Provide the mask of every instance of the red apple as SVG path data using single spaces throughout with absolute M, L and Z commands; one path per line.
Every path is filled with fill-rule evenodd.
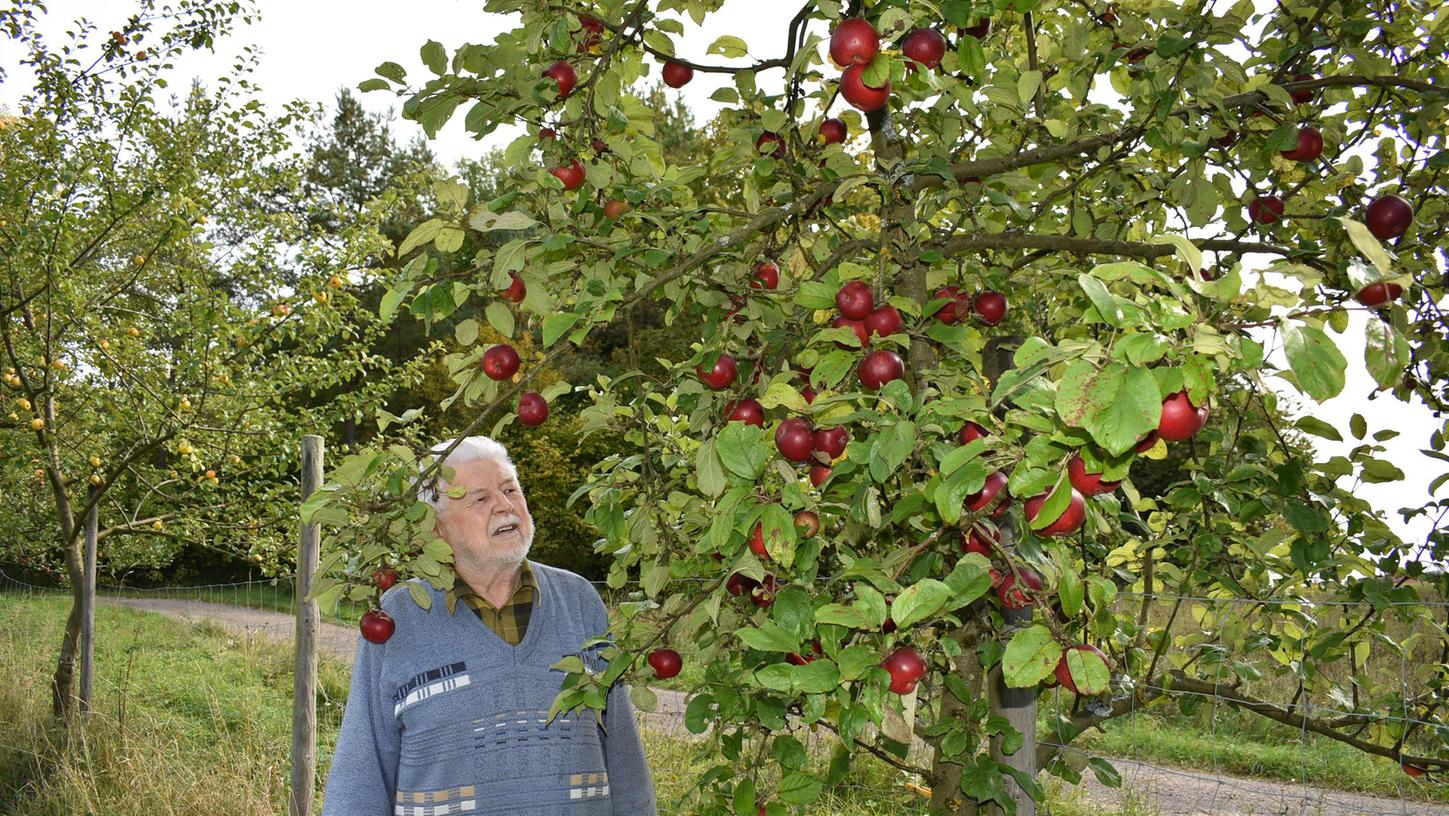
M 1315 94 L 1315 90 L 1303 88 L 1290 91 L 1290 96 L 1295 104 L 1303 104 L 1311 102 L 1314 98 Z M 1308 74 L 1298 74 L 1293 77 L 1292 82 L 1299 82 L 1308 81 L 1313 79 L 1312 75 Z
M 1251 222 L 1264 224 L 1272 224 L 1279 220 L 1284 214 L 1284 201 L 1277 196 L 1269 195 L 1267 196 L 1258 196 L 1247 205 L 1247 212 Z
M 393 634 L 395 630 L 395 622 L 388 614 L 380 610 L 370 610 L 362 615 L 359 623 L 359 627 L 362 637 L 371 643 L 378 644 L 385 643 Z
M 786 659 L 790 664 L 798 666 L 804 666 L 816 659 L 814 656 L 805 656 L 795 652 L 791 652 L 786 654 Z M 760 814 L 765 812 L 763 805 L 760 809 Z
M 1068 467 L 1069 480 L 1073 487 L 1085 496 L 1099 495 L 1113 492 L 1121 483 L 1120 481 L 1103 481 L 1101 473 L 1087 473 L 1086 464 L 1079 452 L 1070 461 Z
M 539 393 L 530 391 L 525 393 L 520 396 L 518 408 L 518 416 L 521 423 L 526 426 L 533 427 L 541 424 L 549 417 L 549 404 Z
M 596 137 L 591 140 L 591 146 L 597 156 L 604 154 L 609 152 L 609 146 L 605 140 Z
M 819 130 L 819 135 L 824 144 L 842 144 L 846 142 L 848 135 L 847 125 L 840 118 L 828 118 L 821 123 Z
M 1238 140 L 1239 134 L 1235 131 L 1229 130 L 1222 136 L 1211 138 L 1212 143 L 1220 147 L 1225 148 L 1232 146 Z
M 750 592 L 754 587 L 759 586 L 757 582 L 741 573 L 732 573 L 726 583 L 726 589 L 732 595 L 737 597 Z
M 869 316 L 874 307 L 874 300 L 870 287 L 862 281 L 854 280 L 846 283 L 838 290 L 835 299 L 836 305 L 843 316 L 855 320 L 864 320 Z
M 794 524 L 801 538 L 806 539 L 812 538 L 819 533 L 821 522 L 818 514 L 809 510 L 803 510 L 796 513 L 793 518 Z
M 782 159 L 786 156 L 787 148 L 786 143 L 782 137 L 772 132 L 765 131 L 756 139 L 755 148 L 757 153 L 767 153 L 777 159 Z M 772 144 L 774 149 L 769 149 Z
M 853 319 L 842 316 L 837 316 L 831 323 L 832 327 L 841 327 L 850 328 L 855 334 L 859 340 L 862 348 L 866 347 L 869 342 L 870 331 L 864 320 Z M 844 348 L 851 348 L 843 343 L 836 343 Z
M 876 308 L 864 319 L 864 324 L 870 333 L 882 336 L 892 335 L 900 331 L 903 324 L 903 319 L 898 309 L 888 304 Z
M 1159 426 L 1156 433 L 1163 439 L 1169 441 L 1183 441 L 1193 436 L 1205 426 L 1209 412 L 1207 406 L 1197 407 L 1193 405 L 1186 391 L 1180 391 L 1165 398 L 1162 405 Z
M 817 464 L 811 467 L 809 477 L 813 486 L 819 488 L 824 482 L 828 480 L 832 472 L 831 468 L 826 466 Z
M 901 646 L 884 659 L 881 664 L 890 675 L 890 690 L 898 694 L 908 694 L 913 691 L 917 683 L 927 675 L 928 664 L 917 650 L 910 646 Z
M 757 523 L 752 534 L 749 544 L 750 550 L 759 558 L 766 561 L 770 560 L 769 554 L 764 541 L 762 524 Z
M 737 364 L 734 358 L 728 354 L 720 354 L 711 370 L 706 373 L 701 364 L 697 366 L 696 371 L 700 379 L 711 388 L 717 390 L 725 389 L 734 383 L 738 373 Z
M 399 576 L 397 572 L 390 567 L 383 566 L 375 569 L 372 575 L 373 582 L 379 590 L 385 592 L 393 587 L 398 582 Z
M 750 600 L 758 607 L 764 608 L 773 604 L 780 585 L 773 575 L 766 574 L 763 580 L 750 589 Z
M 1311 162 L 1317 160 L 1323 151 L 1324 143 L 1321 132 L 1316 128 L 1309 126 L 1304 126 L 1299 129 L 1297 146 L 1294 150 L 1284 151 L 1281 154 L 1284 158 L 1301 162 Z
M 521 302 L 526 296 L 526 286 L 520 277 L 515 273 L 510 273 L 511 277 L 511 282 L 509 287 L 500 293 L 500 297 L 508 301 L 515 303 Z
M 647 658 L 648 664 L 653 668 L 658 679 L 669 679 L 679 674 L 682 668 L 682 657 L 678 652 L 672 649 L 663 648 L 651 651 Z
M 1384 195 L 1371 202 L 1367 209 L 1365 221 L 1371 233 L 1381 240 L 1389 240 L 1402 236 L 1412 222 L 1414 211 L 1411 203 L 1396 195 Z
M 999 581 L 995 584 L 998 598 L 1004 607 L 1011 609 L 1022 609 L 1031 605 L 1031 600 L 1035 593 L 1040 591 L 1043 585 L 1039 576 L 1031 570 L 1020 569 L 1021 585 L 1018 585 L 1015 574 L 1008 572 L 999 573 Z
M 861 77 L 864 65 L 852 65 L 844 70 L 840 83 L 840 92 L 847 102 L 857 109 L 867 113 L 874 111 L 885 105 L 889 98 L 891 89 L 888 81 L 882 87 L 873 87 L 866 84 Z
M 885 350 L 876 350 L 865 355 L 858 367 L 858 374 L 861 384 L 867 389 L 873 391 L 878 390 L 890 381 L 903 378 L 905 374 L 904 360 L 896 352 Z
M 958 434 L 959 443 L 963 445 L 973 441 L 987 437 L 989 434 L 984 427 L 973 421 L 967 421 L 962 427 Z
M 1374 307 L 1382 306 L 1399 297 L 1402 293 L 1402 287 L 1398 284 L 1379 281 L 1366 285 L 1355 295 L 1355 299 L 1365 306 Z
M 751 398 L 747 398 L 736 402 L 732 402 L 726 405 L 726 410 L 728 421 L 739 421 L 749 425 L 754 425 L 762 428 L 764 424 L 764 409 L 759 402 Z
M 989 525 L 977 523 L 972 525 L 969 531 L 962 531 L 960 548 L 963 553 L 977 553 L 990 559 L 994 548 L 999 544 L 999 531 Z
M 580 39 L 576 50 L 580 53 L 587 52 L 600 44 L 604 28 L 603 23 L 598 19 L 590 15 L 579 15 L 578 19 L 581 25 L 580 32 L 576 35 Z
M 631 207 L 627 202 L 617 199 L 611 199 L 603 206 L 603 211 L 605 216 L 610 219 L 616 220 L 624 214 L 630 211 Z
M 988 290 L 980 293 L 975 298 L 973 305 L 975 312 L 984 323 L 994 326 L 1001 322 L 1007 312 L 1008 306 L 1006 297 L 1000 293 Z
M 988 476 L 981 490 L 965 498 L 965 505 L 968 510 L 974 513 L 988 508 L 998 501 L 998 496 L 1002 499 L 1000 503 L 991 513 L 992 518 L 998 518 L 1005 514 L 1010 505 L 1009 496 L 1002 494 L 1008 482 L 1008 476 L 1003 471 L 996 471 Z
M 557 136 L 556 131 L 550 127 L 543 127 L 538 131 L 537 138 L 540 140 L 555 140 Z
M 1084 522 L 1086 516 L 1084 496 L 1073 487 L 1068 506 L 1058 518 L 1035 534 L 1044 537 L 1057 537 L 1067 535 L 1079 529 Z M 1044 493 L 1027 499 L 1024 503 L 1024 512 L 1029 523 L 1037 517 L 1050 493 Z
M 512 377 L 518 370 L 520 363 L 520 357 L 512 345 L 500 344 L 489 348 L 484 354 L 482 360 L 482 368 L 486 375 L 495 380 L 504 380 Z
M 832 60 L 838 65 L 843 66 L 864 65 L 870 63 L 879 51 L 879 36 L 870 23 L 860 18 L 851 18 L 840 23 L 831 34 L 829 52 Z
M 542 74 L 556 81 L 557 87 L 557 99 L 561 101 L 569 96 L 576 85 L 578 78 L 575 69 L 567 61 L 557 61 Z
M 751 288 L 773 290 L 777 289 L 779 282 L 779 270 L 776 264 L 767 261 L 757 264 L 754 270 L 753 279 L 750 283 Z
M 931 28 L 918 28 L 907 34 L 901 47 L 904 56 L 928 68 L 934 69 L 939 66 L 947 48 L 947 42 L 943 35 Z
M 569 164 L 553 168 L 548 171 L 561 182 L 565 190 L 574 190 L 583 185 L 586 177 L 585 168 L 576 158 Z
M 663 66 L 662 75 L 665 84 L 673 88 L 680 88 L 689 83 L 694 75 L 694 69 L 687 65 L 674 61 L 670 61 Z
M 961 28 L 960 31 L 963 35 L 968 35 L 974 37 L 979 40 L 985 39 L 989 34 L 991 30 L 991 20 L 989 17 L 973 21 L 971 25 Z
M 786 459 L 796 462 L 808 461 L 814 449 L 814 433 L 808 421 L 798 418 L 791 418 L 783 421 L 778 427 L 775 434 L 776 447 Z
M 1421 778 L 1425 776 L 1428 771 L 1424 768 L 1415 764 L 1407 762 L 1401 762 L 1401 768 L 1404 773 L 1412 778 Z
M 1073 693 L 1078 693 L 1078 688 L 1070 672 L 1067 655 L 1071 650 L 1094 653 L 1100 657 L 1104 663 L 1107 662 L 1107 656 L 1095 646 L 1090 644 L 1079 644 L 1068 649 L 1060 658 L 1055 670 L 1055 678 L 1064 688 Z
M 949 285 L 936 291 L 932 296 L 932 300 L 948 298 L 949 302 L 941 306 L 934 314 L 935 318 L 949 325 L 959 322 L 971 310 L 970 296 L 963 293 L 957 285 Z
M 817 429 L 814 433 L 814 444 L 815 450 L 825 453 L 832 460 L 843 454 L 850 438 L 849 430 L 844 426 L 836 426 L 834 427 Z

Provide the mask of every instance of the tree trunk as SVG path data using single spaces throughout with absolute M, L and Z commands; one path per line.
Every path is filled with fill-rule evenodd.
M 65 556 L 66 570 L 72 591 L 72 606 L 69 613 L 56 669 L 52 681 L 52 703 L 54 716 L 68 723 L 74 711 L 75 696 L 73 691 L 76 662 L 83 620 L 83 611 L 85 584 L 84 567 L 84 555 L 81 542 L 73 535 L 68 537 Z

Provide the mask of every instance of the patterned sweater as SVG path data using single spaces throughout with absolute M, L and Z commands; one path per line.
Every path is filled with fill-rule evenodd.
M 525 637 L 518 646 L 510 646 L 461 603 L 449 614 L 442 592 L 422 584 L 434 596 L 430 611 L 420 609 L 402 585 L 383 595 L 382 607 L 398 624 L 392 639 L 380 645 L 359 640 L 351 687 L 324 795 L 322 816 L 424 816 L 502 814 L 513 816 L 654 816 L 657 812 L 653 787 L 625 685 L 617 684 L 610 690 L 602 729 L 592 711 L 545 720 L 565 674 L 548 668 L 565 655 L 580 654 L 582 642 L 607 631 L 607 612 L 596 590 L 585 579 L 571 572 L 531 562 L 540 592 Z M 581 653 L 591 670 L 604 669 L 595 648 Z

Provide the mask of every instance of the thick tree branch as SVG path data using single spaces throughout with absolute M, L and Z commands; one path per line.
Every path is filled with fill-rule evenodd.
M 1172 671 L 1172 690 L 1205 695 L 1242 709 L 1254 712 L 1297 729 L 1313 732 L 1356 748 L 1361 752 L 1423 767 L 1435 766 L 1449 769 L 1449 759 L 1411 756 L 1394 747 L 1383 746 L 1336 731 L 1329 723 L 1311 718 L 1302 714 L 1293 714 L 1273 704 L 1252 697 L 1238 691 L 1234 687 L 1197 680 L 1177 671 Z

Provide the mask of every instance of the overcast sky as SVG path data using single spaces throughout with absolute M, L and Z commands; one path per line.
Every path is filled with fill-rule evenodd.
M 404 65 L 411 74 L 423 70 L 417 51 L 429 38 L 441 42 L 450 51 L 465 42 L 484 42 L 511 25 L 499 16 L 482 13 L 480 0 L 354 0 L 344 3 L 325 3 L 314 0 L 258 0 L 261 20 L 219 45 L 216 55 L 198 54 L 179 63 L 171 87 L 184 87 L 184 80 L 193 76 L 208 80 L 226 73 L 244 44 L 260 45 L 263 57 L 254 78 L 263 90 L 262 98 L 275 107 L 290 99 L 330 101 L 341 86 L 353 87 L 370 77 L 377 64 L 391 59 Z M 1423 405 L 1405 405 L 1387 395 L 1369 402 L 1374 385 L 1363 366 L 1363 314 L 1355 312 L 1341 346 L 1349 362 L 1347 387 L 1340 396 L 1313 409 L 1315 415 L 1342 429 L 1346 444 L 1324 443 L 1324 450 L 1344 454 L 1350 448 L 1349 417 L 1357 411 L 1367 418 L 1370 431 L 1399 430 L 1400 438 L 1385 443 L 1389 457 L 1410 476 L 1405 483 L 1360 486 L 1357 490 L 1389 513 L 1401 506 L 1425 501 L 1429 482 L 1447 467 L 1418 453 L 1439 423 Z M 701 59 L 709 42 L 725 33 L 741 36 L 756 50 L 755 57 L 773 57 L 783 52 L 785 30 L 795 6 L 761 0 L 736 0 L 709 18 L 707 33 L 686 20 L 684 37 L 677 39 L 677 53 Z M 48 26 L 56 43 L 71 19 L 87 17 L 103 32 L 119 28 L 133 8 L 121 0 L 51 0 Z M 447 164 L 508 142 L 518 131 L 502 128 L 480 144 L 464 133 L 458 115 L 431 144 L 433 152 Z M 0 63 L 8 75 L 0 90 L 0 104 L 12 107 L 33 81 L 18 63 L 20 54 L 11 42 L 0 38 Z M 681 93 L 701 123 L 721 107 L 707 97 L 728 80 L 724 75 L 699 74 Z M 400 107 L 400 101 L 386 92 L 359 95 L 366 107 L 379 111 Z M 1403 536 L 1422 542 L 1431 527 L 1426 520 L 1406 527 L 1391 513 L 1390 520 Z M 422 132 L 416 125 L 397 119 L 396 131 L 404 141 Z M 777 70 L 760 79 L 766 89 L 781 75 Z

